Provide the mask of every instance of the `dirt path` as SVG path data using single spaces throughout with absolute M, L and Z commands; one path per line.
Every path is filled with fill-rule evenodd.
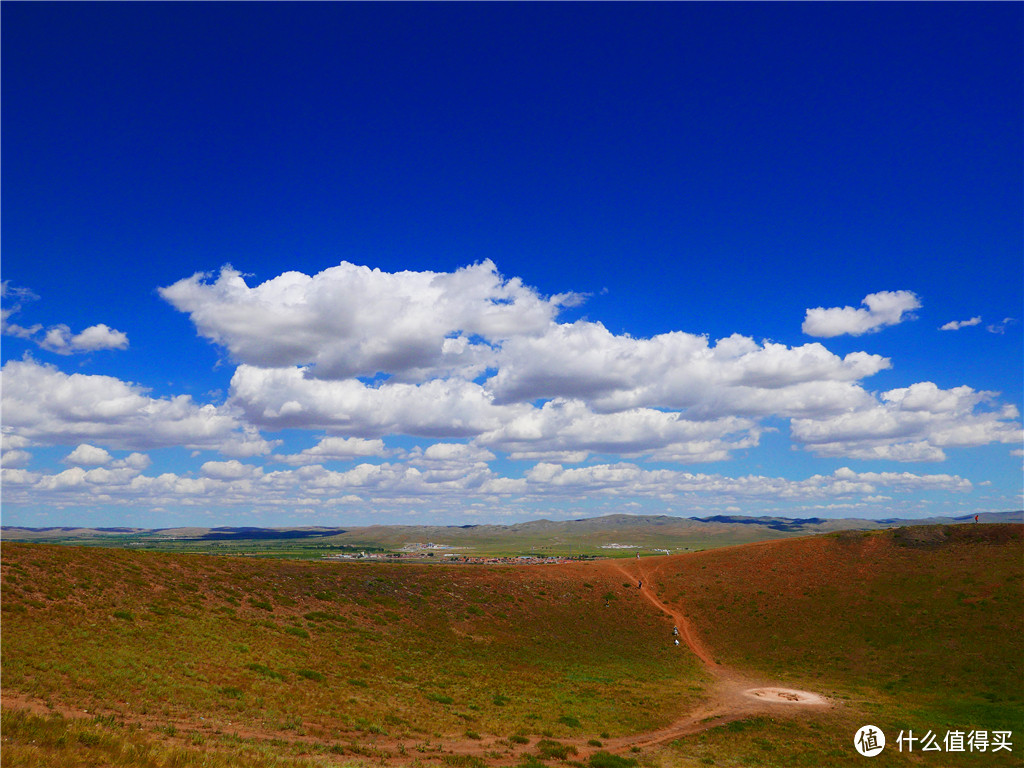
M 831 706 L 827 699 L 811 692 L 778 687 L 750 677 L 720 664 L 704 644 L 686 615 L 662 602 L 652 589 L 656 574 L 671 561 L 666 558 L 656 558 L 659 562 L 652 566 L 650 561 L 638 560 L 628 566 L 618 561 L 608 561 L 609 565 L 630 579 L 642 584 L 638 591 L 643 598 L 672 619 L 687 647 L 698 657 L 713 680 L 709 692 L 709 700 L 697 709 L 663 729 L 654 732 L 609 741 L 606 746 L 614 752 L 633 747 L 643 748 L 660 744 L 736 720 L 759 714 L 794 714 L 798 711 L 808 709 L 820 710 Z
M 638 573 L 633 573 L 620 563 L 614 563 L 615 569 L 632 579 L 637 579 L 638 583 L 647 582 L 648 586 L 638 590 L 644 598 L 658 609 L 672 617 L 675 625 L 680 631 L 680 635 L 690 649 L 709 669 L 720 667 L 713 658 L 710 653 L 702 644 L 688 619 L 685 615 L 674 610 L 665 604 L 658 598 L 650 587 L 650 572 L 646 570 L 638 563 L 635 569 Z

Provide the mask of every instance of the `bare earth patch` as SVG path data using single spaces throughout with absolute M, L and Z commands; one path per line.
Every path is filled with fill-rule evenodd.
M 814 693 L 786 688 L 767 687 L 749 689 L 743 692 L 745 696 L 769 703 L 792 704 L 801 705 L 824 706 L 829 704 L 824 698 Z

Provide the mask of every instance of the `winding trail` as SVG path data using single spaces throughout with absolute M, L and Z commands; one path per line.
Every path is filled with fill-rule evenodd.
M 690 651 L 701 660 L 707 673 L 712 677 L 708 700 L 699 707 L 665 728 L 653 732 L 610 740 L 605 745 L 614 752 L 634 747 L 650 747 L 736 720 L 759 714 L 771 713 L 776 715 L 806 708 L 821 710 L 832 706 L 827 699 L 811 692 L 776 687 L 762 680 L 757 680 L 720 664 L 704 644 L 686 615 L 662 602 L 651 588 L 656 574 L 671 561 L 667 558 L 658 558 L 659 562 L 654 568 L 640 560 L 631 568 L 619 562 L 609 561 L 610 566 L 624 575 L 643 584 L 639 591 L 642 597 L 659 610 L 671 617 Z
M 674 610 L 661 601 L 650 588 L 642 588 L 638 590 L 644 598 L 658 609 L 672 617 L 676 626 L 680 628 L 680 634 L 692 652 L 709 668 L 720 668 L 719 664 L 713 658 L 710 653 L 701 643 L 688 619 L 685 615 Z M 638 573 L 631 573 L 626 567 L 619 563 L 614 563 L 615 569 L 632 579 L 636 579 L 641 583 L 646 580 L 650 583 L 650 571 L 641 568 L 637 568 Z

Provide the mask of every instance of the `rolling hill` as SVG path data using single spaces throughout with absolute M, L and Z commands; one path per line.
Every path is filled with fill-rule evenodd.
M 669 556 L 536 566 L 471 566 L 272 560 L 4 542 L 2 550 L 3 755 L 14 765 L 332 765 L 373 764 L 482 766 L 575 764 L 592 766 L 860 765 L 851 738 L 859 726 L 873 722 L 894 741 L 899 731 L 1011 731 L 1017 741 L 1024 716 L 1024 525 L 957 525 L 839 532 Z M 765 690 L 791 691 L 826 702 L 819 707 L 756 699 Z M 977 765 L 978 753 L 928 755 L 936 766 Z M 1011 750 L 984 754 L 985 765 L 1019 765 L 1020 743 Z M 922 757 L 886 748 L 885 765 L 919 765 Z M 673 645 L 672 624 L 681 627 L 685 643 Z

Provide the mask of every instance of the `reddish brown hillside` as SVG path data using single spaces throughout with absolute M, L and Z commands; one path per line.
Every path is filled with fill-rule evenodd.
M 1020 689 L 1024 648 L 1024 614 L 1021 610 L 1021 589 L 1024 578 L 1024 525 L 924 526 L 872 533 L 846 532 L 821 537 L 754 544 L 664 559 L 650 566 L 664 601 L 685 611 L 699 635 L 720 661 L 755 671 L 785 674 L 793 679 L 871 682 L 892 689 L 940 685 L 971 677 L 968 688 L 995 697 L 1011 696 Z

